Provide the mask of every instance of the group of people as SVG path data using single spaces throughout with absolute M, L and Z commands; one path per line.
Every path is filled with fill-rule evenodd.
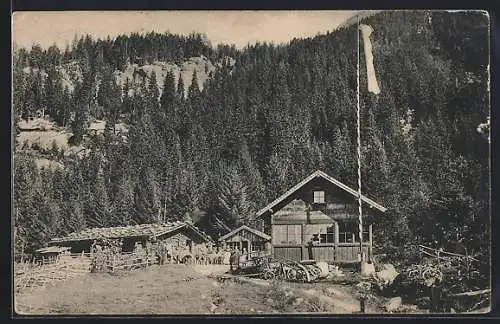
M 134 247 L 134 252 L 141 254 L 141 252 L 147 255 L 155 255 L 160 265 L 168 263 L 177 264 L 202 264 L 206 265 L 211 264 L 230 265 L 231 270 L 237 269 L 248 260 L 248 253 L 247 249 L 240 250 L 238 247 L 216 249 L 207 246 L 201 245 L 191 249 L 172 245 L 164 242 L 158 242 L 152 243 L 148 242 L 144 245 L 137 242 Z M 103 248 L 99 243 L 95 242 L 92 247 L 92 252 L 97 253 L 102 252 Z M 116 253 L 123 243 L 121 242 L 112 246 L 106 246 L 106 248 Z
M 218 250 L 205 248 L 199 248 L 192 251 L 180 251 L 173 248 L 166 248 L 159 256 L 160 264 L 169 263 L 173 263 L 177 264 L 182 263 L 186 264 L 215 265 L 230 265 L 231 270 L 239 268 L 244 263 L 247 261 L 247 250 L 245 249 L 241 250 L 237 248 L 227 248 Z

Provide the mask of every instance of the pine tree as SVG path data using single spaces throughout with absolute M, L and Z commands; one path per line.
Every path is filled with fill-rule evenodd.
M 175 86 L 175 79 L 172 70 L 169 70 L 166 75 L 163 86 L 163 89 L 160 101 L 161 106 L 164 111 L 168 114 L 168 111 L 172 109 L 172 105 L 174 104 L 175 100 L 175 95 L 176 91 Z
M 218 211 L 217 215 L 230 227 L 234 229 L 241 225 L 250 223 L 252 214 L 255 210 L 250 201 L 247 190 L 248 190 L 239 171 L 233 166 L 229 166 L 220 170 L 224 170 L 221 176 L 220 185 L 218 192 Z
M 180 73 L 179 76 L 177 87 L 177 95 L 181 101 L 183 101 L 185 97 L 185 91 L 184 82 L 182 77 L 182 73 Z
M 95 182 L 92 187 L 92 197 L 90 203 L 87 207 L 88 213 L 86 219 L 86 224 L 90 227 L 106 227 L 110 224 L 110 220 L 114 212 L 114 211 L 108 197 L 107 188 L 103 174 L 99 170 Z
M 199 97 L 200 95 L 200 91 L 198 79 L 196 69 L 194 69 L 192 76 L 191 84 L 190 85 L 188 89 L 188 99 L 192 101 L 196 101 Z

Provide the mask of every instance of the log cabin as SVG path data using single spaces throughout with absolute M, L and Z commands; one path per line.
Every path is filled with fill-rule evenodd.
M 214 241 L 207 235 L 194 226 L 186 222 L 176 221 L 155 224 L 144 224 L 127 226 L 86 229 L 78 232 L 71 233 L 64 237 L 52 239 L 48 244 L 52 246 L 57 245 L 63 245 L 71 248 L 72 253 L 90 252 L 91 247 L 94 241 L 102 238 L 113 239 L 118 239 L 123 241 L 122 252 L 133 252 L 136 242 L 144 245 L 148 242 L 164 242 L 169 246 L 175 249 L 184 250 L 190 253 L 201 247 L 211 249 Z
M 358 208 L 358 192 L 323 172 L 318 170 L 307 177 L 282 195 L 260 210 L 257 214 L 257 218 L 261 220 L 262 230 L 271 234 L 272 252 L 273 257 L 282 259 L 299 261 L 304 260 L 324 261 L 330 263 L 349 263 L 360 262 L 360 248 L 358 222 L 359 217 Z M 363 218 L 363 252 L 370 261 L 373 257 L 373 233 L 372 229 L 378 214 L 386 212 L 386 208 L 372 200 L 362 194 Z

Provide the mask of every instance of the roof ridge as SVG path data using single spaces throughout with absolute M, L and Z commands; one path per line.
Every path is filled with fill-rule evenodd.
M 247 224 L 244 224 L 226 234 L 220 237 L 219 240 L 222 240 L 230 236 L 235 234 L 244 229 L 246 229 L 251 232 L 259 236 L 265 236 L 265 238 L 269 238 L 270 240 L 270 236 L 263 232 L 251 227 L 246 225 Z
M 353 189 L 319 169 L 318 169 L 312 173 L 287 191 L 263 208 L 257 212 L 257 217 L 261 216 L 267 211 L 301 188 L 316 177 L 320 176 L 326 180 L 334 184 L 340 188 L 357 197 L 358 193 Z M 383 212 L 387 210 L 386 208 L 379 204 L 362 194 L 361 199 L 365 202 Z

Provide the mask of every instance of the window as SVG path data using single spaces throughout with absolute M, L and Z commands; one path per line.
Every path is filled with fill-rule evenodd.
M 301 237 L 302 233 L 301 232 L 301 225 L 273 225 L 273 231 L 272 235 L 273 239 L 273 244 L 302 244 Z
M 314 191 L 314 203 L 325 203 L 325 200 L 324 191 Z
M 335 243 L 335 230 L 334 225 L 333 225 L 326 228 L 326 233 L 321 233 L 320 236 L 320 243 Z
M 339 243 L 353 243 L 358 242 L 359 244 L 359 235 L 358 224 L 356 223 L 339 223 Z M 369 232 L 365 230 L 367 228 L 364 228 L 363 235 L 363 242 L 369 242 Z
M 189 249 L 190 252 L 192 252 L 192 241 L 190 240 L 186 240 L 186 245 Z
M 251 250 L 254 251 L 264 251 L 265 249 L 265 242 L 253 242 L 251 245 Z
M 311 241 L 314 241 L 318 243 L 335 243 L 335 224 L 328 225 L 330 224 L 305 224 L 304 227 L 304 242 L 307 243 Z M 319 239 L 316 241 L 315 239 Z

